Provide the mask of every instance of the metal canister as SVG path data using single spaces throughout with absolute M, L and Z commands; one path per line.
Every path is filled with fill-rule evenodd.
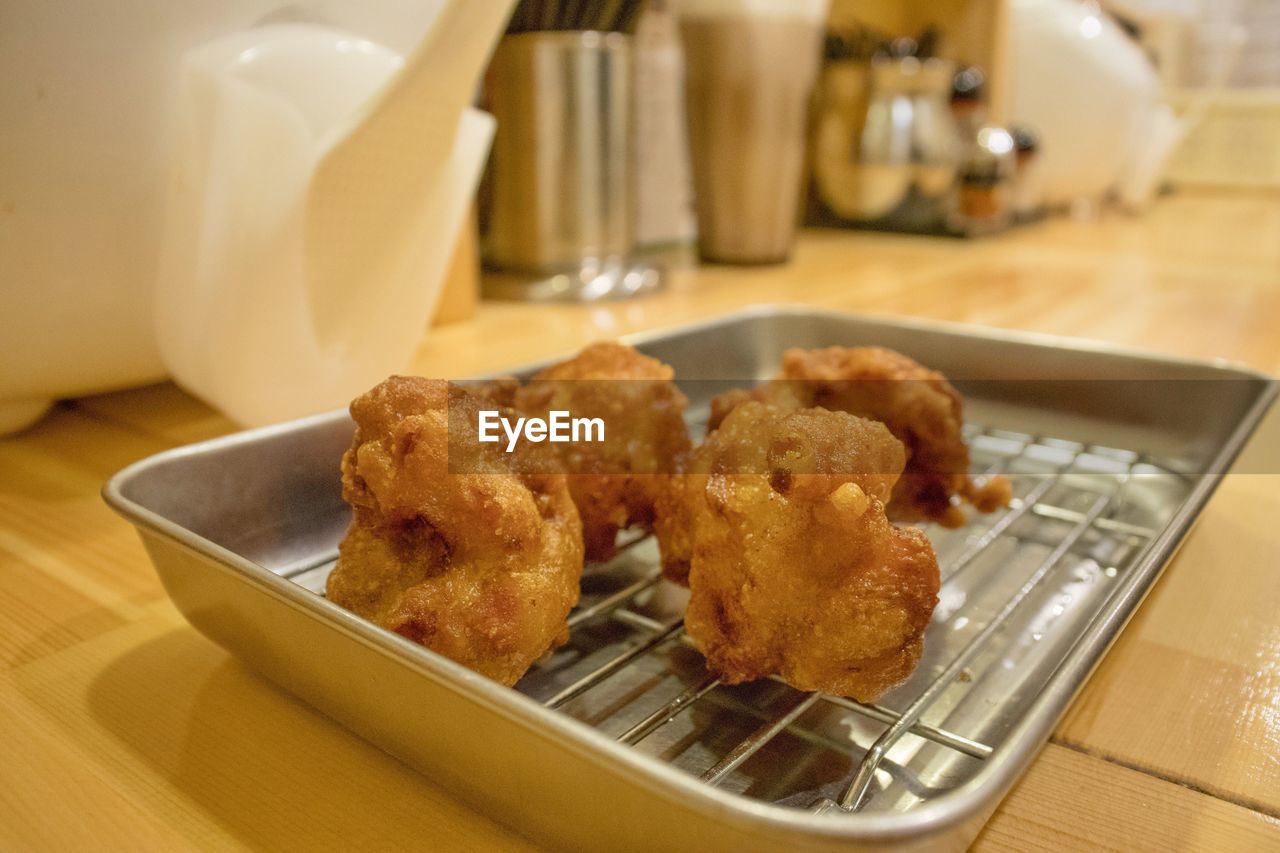
M 489 105 L 498 122 L 489 177 L 490 206 L 484 244 L 485 262 L 500 269 L 539 274 L 571 272 L 625 262 L 634 248 L 634 158 L 631 128 L 632 88 L 630 38 L 618 33 L 585 31 L 532 33 L 505 37 L 497 46 L 491 67 Z

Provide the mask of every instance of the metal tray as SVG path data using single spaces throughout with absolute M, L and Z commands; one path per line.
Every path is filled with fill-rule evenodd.
M 334 606 L 320 595 L 349 515 L 340 495 L 336 464 L 352 433 L 345 411 L 247 432 L 160 454 L 121 471 L 103 490 L 109 504 L 136 525 L 172 600 L 196 628 L 271 678 L 504 823 L 557 846 L 587 849 L 703 849 L 964 848 L 1032 757 L 1162 570 L 1276 393 L 1272 379 L 1238 368 L 1135 354 L 1079 341 L 766 306 L 700 325 L 630 338 L 639 348 L 673 365 L 691 401 L 695 427 L 714 391 L 772 374 L 785 347 L 878 344 L 898 349 L 952 376 L 965 394 L 975 469 L 1010 474 L 1017 498 L 1009 508 L 952 532 L 929 527 L 945 580 L 920 667 L 909 681 L 872 705 L 796 691 L 774 680 L 728 688 L 715 682 L 682 636 L 683 591 L 658 579 L 653 541 L 635 539 L 610 564 L 588 567 L 570 643 L 542 662 L 512 691 Z

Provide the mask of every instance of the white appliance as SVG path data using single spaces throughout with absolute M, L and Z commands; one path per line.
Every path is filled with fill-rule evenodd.
M 460 0 L 302 0 L 132 0 L 127 3 L 85 3 L 78 0 L 0 0 L 0 396 L 0 433 L 34 421 L 53 399 L 140 384 L 169 375 L 243 424 L 263 423 L 333 407 L 406 364 L 420 340 L 488 148 L 492 121 L 467 107 L 512 0 L 477 3 Z
M 1156 72 L 1143 52 L 1095 2 L 1075 0 L 1012 0 L 1012 123 L 1034 129 L 1042 141 L 1036 164 L 1046 203 L 1063 205 L 1080 199 L 1096 200 L 1117 187 L 1134 169 L 1149 169 L 1149 162 L 1167 153 L 1166 113 Z

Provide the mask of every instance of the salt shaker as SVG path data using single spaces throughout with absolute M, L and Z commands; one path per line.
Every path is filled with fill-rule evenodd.
M 951 106 L 960 129 L 963 149 L 952 225 L 954 229 L 966 234 L 978 234 L 1001 230 L 1009 224 L 1012 207 L 1012 184 L 1015 171 L 1014 139 L 1007 129 L 986 124 L 985 79 L 977 68 L 968 68 L 957 73 L 953 81 Z

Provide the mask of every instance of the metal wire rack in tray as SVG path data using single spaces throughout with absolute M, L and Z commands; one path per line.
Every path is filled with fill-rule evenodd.
M 611 562 L 586 568 L 581 601 L 570 617 L 571 640 L 542 661 L 516 686 L 521 692 L 631 747 L 661 759 L 707 783 L 747 797 L 811 811 L 902 812 L 965 783 L 995 753 L 1093 617 L 1101 610 L 1121 575 L 1191 490 L 1187 477 L 1135 450 L 1087 444 L 971 423 L 966 427 L 975 474 L 1009 476 L 1015 488 L 1011 506 L 990 515 L 971 514 L 968 526 L 957 530 L 926 526 L 939 558 L 942 586 L 920 665 L 908 681 L 873 703 L 795 690 L 776 679 L 735 686 L 722 685 L 706 668 L 682 630 L 687 591 L 660 578 L 656 543 L 650 537 L 631 537 Z M 288 575 L 291 580 L 319 594 L 334 563 L 330 560 Z

